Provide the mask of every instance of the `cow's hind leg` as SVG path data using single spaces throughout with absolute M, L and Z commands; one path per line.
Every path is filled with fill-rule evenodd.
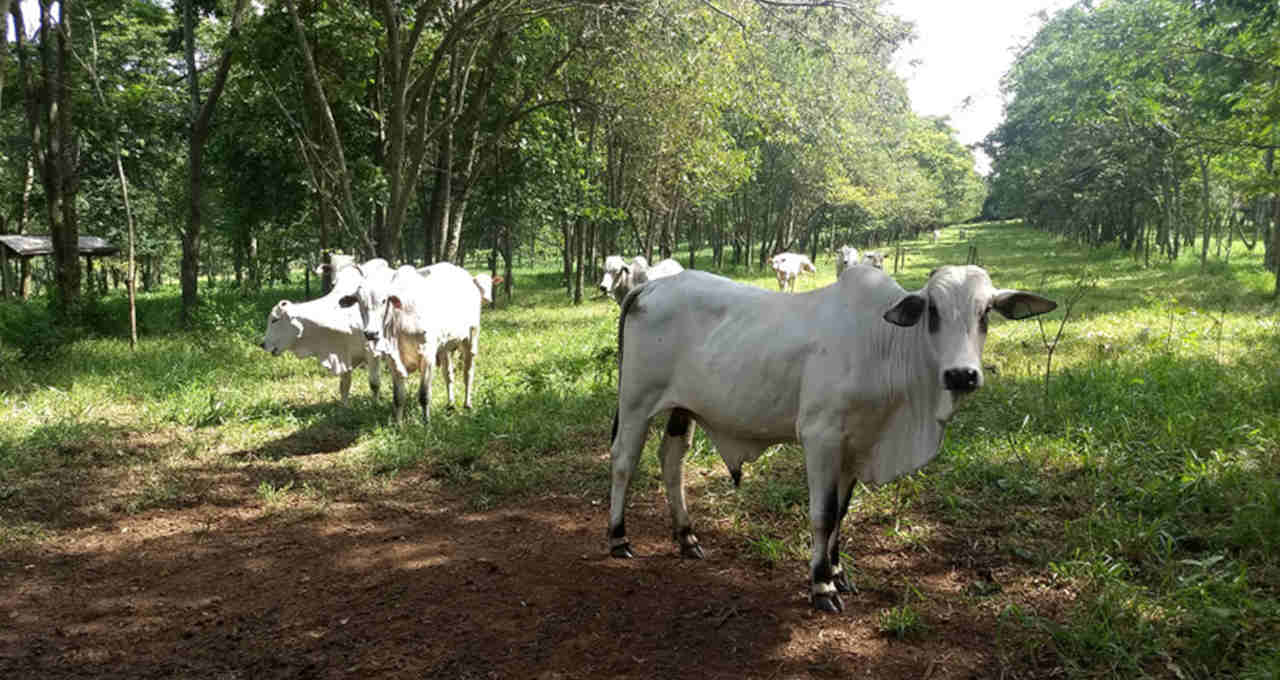
M 838 612 L 844 609 L 834 581 L 833 566 L 830 555 L 833 533 L 837 532 L 839 517 L 840 447 L 838 442 L 829 442 L 817 439 L 804 441 L 809 492 L 810 515 L 813 537 L 811 566 L 811 604 L 817 611 Z
M 464 390 L 464 408 L 472 408 L 472 401 L 475 365 L 475 361 L 478 355 L 478 327 L 471 327 L 468 341 L 463 347 Z
M 418 392 L 418 400 L 422 408 L 423 420 L 424 425 L 429 424 L 430 408 L 434 362 L 429 359 L 435 356 L 435 348 L 425 348 L 421 353 L 422 360 L 421 365 L 422 376 Z
M 349 403 L 349 397 L 352 380 L 352 372 L 348 370 L 340 375 L 340 398 L 342 406 L 346 407 Z
M 437 351 L 437 364 L 444 374 L 447 400 L 446 409 L 454 409 L 455 395 L 454 373 L 451 352 L 447 349 L 443 348 Z
M 643 415 L 644 411 L 635 409 L 630 411 L 631 415 L 615 415 L 614 436 L 611 451 L 611 476 L 610 513 L 608 536 L 611 556 L 621 558 L 634 557 L 626 537 L 624 514 L 628 487 L 642 451 L 648 430 L 649 419 Z
M 694 431 L 694 425 L 689 411 L 675 407 L 671 412 L 667 425 L 660 452 L 663 476 L 669 508 L 671 513 L 674 539 L 680 547 L 681 556 L 702 559 L 704 555 L 692 527 L 685 503 L 683 484 L 683 459 L 692 442 Z

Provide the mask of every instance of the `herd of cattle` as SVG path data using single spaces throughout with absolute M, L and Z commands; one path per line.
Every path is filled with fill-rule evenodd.
M 618 403 L 613 425 L 608 540 L 612 557 L 633 557 L 623 521 L 627 490 L 654 417 L 669 412 L 659 453 L 675 541 L 684 557 L 703 557 L 684 502 L 682 464 L 697 425 L 703 427 L 738 485 L 743 467 L 776 443 L 797 442 L 804 448 L 812 534 L 810 589 L 813 608 L 832 612 L 844 609 L 839 594 L 852 589 L 839 561 L 839 532 L 855 483 L 880 484 L 916 470 L 936 456 L 957 399 L 983 386 L 982 355 L 991 309 L 1013 320 L 1053 311 L 1055 302 L 1029 292 L 996 288 L 985 270 L 974 265 L 935 268 L 920 291 L 907 291 L 881 269 L 884 256 L 844 247 L 837 251 L 837 282 L 802 295 L 785 295 L 704 272 L 686 270 L 672 259 L 649 266 L 644 258 L 607 257 L 600 290 L 618 301 Z M 392 369 L 395 421 L 403 422 L 403 379 L 420 370 L 419 401 L 428 420 L 433 367 L 444 370 L 450 406 L 454 401 L 451 353 L 461 350 L 465 374 L 465 407 L 471 406 L 481 307 L 491 296 L 494 280 L 447 263 L 394 269 L 378 259 L 335 271 L 334 286 L 326 296 L 304 303 L 279 302 L 270 313 L 263 349 L 315 357 L 341 380 L 341 400 L 348 401 L 352 368 L 367 364 L 371 390 L 378 395 L 380 362 Z M 816 271 L 805 255 L 782 253 L 771 258 L 781 291 L 792 290 L 799 273 Z

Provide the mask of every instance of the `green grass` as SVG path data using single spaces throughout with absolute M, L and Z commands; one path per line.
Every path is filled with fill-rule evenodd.
M 911 242 L 899 281 L 913 289 L 939 264 L 963 262 L 972 243 L 998 286 L 1023 288 L 1065 301 L 1083 275 L 1094 284 L 1063 331 L 1046 385 L 1044 333 L 1053 338 L 1065 309 L 1039 323 L 993 320 L 984 362 L 995 367 L 984 390 L 964 403 L 949 428 L 942 456 L 918 475 L 856 494 L 844 535 L 854 578 L 877 593 L 918 587 L 858 562 L 859 550 L 889 552 L 906 559 L 971 560 L 999 571 L 952 596 L 937 591 L 884 609 L 874 625 L 888 636 L 923 634 L 939 601 L 991 619 L 1009 662 L 1025 676 L 1047 667 L 1070 677 L 1275 678 L 1280 672 L 1280 321 L 1260 252 L 1236 251 L 1229 266 L 1214 261 L 1205 273 L 1191 258 L 1147 267 L 1115 250 L 1088 251 L 1012 223 L 969 225 L 969 242 L 948 228 L 939 243 Z M 0 545 L 50 540 L 59 531 L 115 515 L 217 504 L 259 507 L 265 512 L 323 512 L 329 503 L 375 501 L 412 475 L 424 493 L 442 489 L 483 511 L 550 494 L 605 500 L 608 486 L 608 436 L 613 409 L 617 305 L 603 298 L 570 305 L 552 265 L 517 271 L 517 299 L 484 315 L 474 410 L 447 411 L 439 382 L 430 427 L 414 417 L 402 429 L 390 425 L 389 379 L 376 403 L 358 372 L 349 409 L 337 404 L 337 381 L 311 360 L 268 357 L 257 348 L 269 307 L 281 297 L 302 298 L 297 288 L 242 298 L 223 290 L 209 294 L 197 331 L 176 331 L 176 292 L 144 294 L 139 305 L 143 339 L 136 353 L 127 349 L 121 297 L 109 296 L 91 316 L 89 330 L 54 329 L 37 305 L 0 304 Z M 810 550 L 803 459 L 794 447 L 780 447 L 747 467 L 741 489 L 734 490 L 709 441 L 699 432 L 686 471 L 692 513 L 698 526 L 713 526 L 756 562 L 802 571 Z M 634 494 L 661 494 L 653 440 L 633 484 Z M 797 289 L 808 290 L 835 279 L 829 255 Z M 738 269 L 734 277 L 774 290 L 773 273 Z

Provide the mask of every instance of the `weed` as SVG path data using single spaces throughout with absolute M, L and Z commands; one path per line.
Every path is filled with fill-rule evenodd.
M 915 608 L 910 605 L 905 604 L 880 611 L 877 617 L 876 624 L 877 629 L 881 634 L 901 640 L 921 635 L 928 630 L 922 616 Z

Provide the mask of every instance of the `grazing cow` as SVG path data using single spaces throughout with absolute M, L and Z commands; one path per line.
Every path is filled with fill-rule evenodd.
M 885 257 L 884 253 L 877 251 L 869 251 L 864 253 L 861 263 L 879 269 L 883 269 L 883 265 Z
M 623 524 L 626 493 L 654 416 L 670 410 L 659 454 L 675 538 L 684 557 L 703 557 L 683 500 L 682 460 L 692 441 L 694 420 L 707 431 L 737 485 L 743 463 L 755 460 L 771 445 L 797 441 L 804 446 L 812 530 L 811 603 L 818 610 L 839 611 L 844 607 L 837 593 L 851 588 L 839 564 L 839 530 L 855 481 L 878 485 L 920 468 L 936 455 L 957 398 L 983 386 L 982 355 L 990 309 L 1016 320 L 1051 311 L 1057 304 L 1034 294 L 994 288 L 985 270 L 974 266 L 948 266 L 934 271 L 920 291 L 907 292 L 880 269 L 853 266 L 834 285 L 790 297 L 702 272 L 690 272 L 648 285 L 624 300 L 619 321 L 619 398 L 611 451 L 612 484 L 608 538 L 613 557 L 633 557 Z
M 381 336 L 375 338 L 380 353 L 386 356 L 392 369 L 394 414 L 397 424 L 403 423 L 404 401 L 404 379 L 419 369 L 422 374 L 418 392 L 424 422 L 429 422 L 432 376 L 433 367 L 438 364 L 445 374 L 449 407 L 454 405 L 454 389 L 450 352 L 462 350 L 465 387 L 464 407 L 472 408 L 474 362 L 477 355 L 482 291 L 477 280 L 461 268 L 449 263 L 439 263 L 425 268 L 425 276 L 411 266 L 405 265 L 396 270 L 385 298 L 385 310 L 381 315 L 382 323 Z M 367 303 L 361 296 L 342 300 L 348 306 L 358 304 L 362 307 Z
M 612 295 L 619 306 L 630 291 L 649 281 L 675 275 L 685 270 L 676 259 L 667 258 L 650 267 L 643 256 L 636 256 L 630 265 L 621 256 L 613 255 L 606 258 L 604 268 L 604 274 L 599 286 L 602 293 Z
M 780 291 L 794 292 L 795 284 L 800 275 L 805 272 L 816 273 L 816 269 L 808 257 L 801 254 L 786 252 L 772 256 L 769 261 L 776 274 Z
M 836 273 L 838 278 L 850 267 L 859 262 L 859 253 L 857 249 L 851 246 L 846 245 L 840 247 L 836 252 Z
M 353 369 L 361 365 L 368 365 L 370 390 L 376 399 L 380 388 L 379 367 L 370 344 L 366 339 L 360 317 L 354 311 L 339 306 L 339 300 L 371 275 L 376 280 L 390 271 L 385 260 L 375 259 L 360 265 L 348 265 L 337 272 L 334 290 L 321 298 L 301 303 L 282 300 L 274 306 L 268 317 L 268 324 L 261 347 L 276 356 L 285 351 L 290 351 L 301 358 L 316 356 L 324 367 L 340 377 L 340 395 L 343 406 L 348 404 Z

